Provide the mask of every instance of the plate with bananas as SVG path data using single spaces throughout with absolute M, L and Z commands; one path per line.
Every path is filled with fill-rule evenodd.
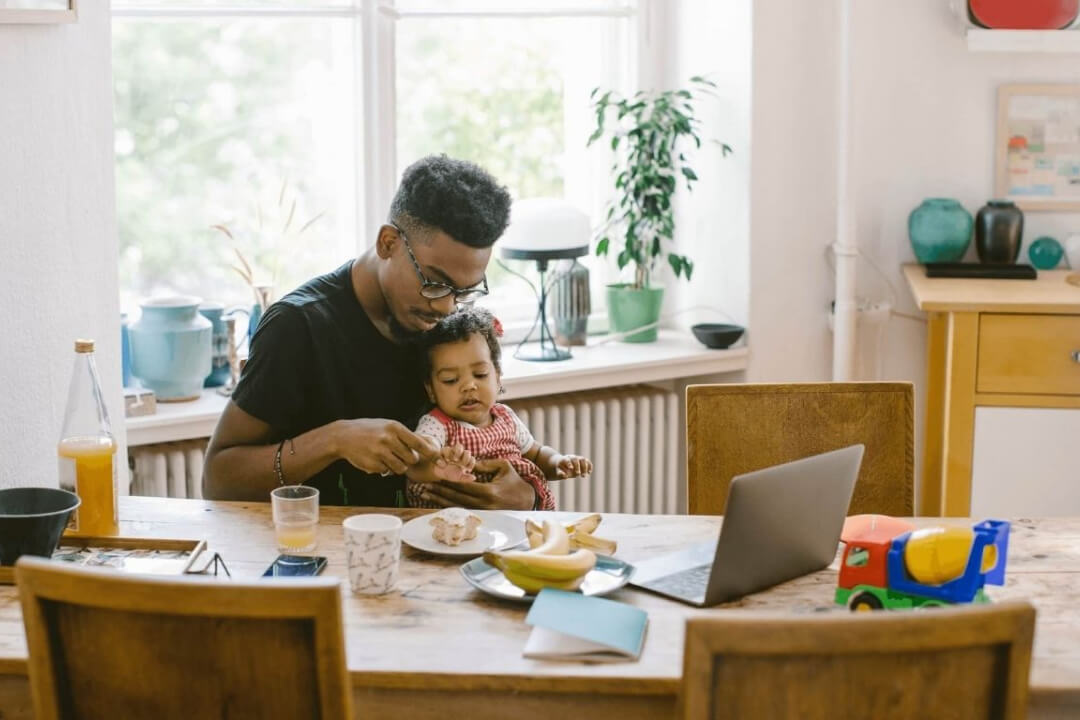
M 616 542 L 593 535 L 600 523 L 601 515 L 593 514 L 571 522 L 546 519 L 539 523 L 530 519 L 525 521 L 525 530 L 530 548 L 485 552 L 482 556 L 462 565 L 460 570 L 465 580 L 478 589 L 493 596 L 516 601 L 531 602 L 539 591 L 545 587 L 567 590 L 577 590 L 586 595 L 605 595 L 623 586 L 628 582 L 633 570 L 631 565 L 612 556 L 617 548 Z

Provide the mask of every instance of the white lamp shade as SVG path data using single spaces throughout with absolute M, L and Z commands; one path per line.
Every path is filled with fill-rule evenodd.
M 591 236 L 590 220 L 585 213 L 567 201 L 556 198 L 533 198 L 517 201 L 512 205 L 510 225 L 499 243 L 503 256 L 521 258 L 545 256 L 549 258 L 562 257 L 575 257 L 587 254 Z

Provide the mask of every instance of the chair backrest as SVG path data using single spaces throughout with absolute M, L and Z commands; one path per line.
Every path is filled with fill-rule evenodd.
M 769 618 L 741 612 L 690 620 L 687 624 L 681 703 L 685 720 L 733 718 L 797 718 L 801 720 L 945 718 L 1020 720 L 1026 713 L 1035 610 L 1024 602 L 991 606 L 968 606 L 909 612 L 838 613 L 816 616 Z
M 166 579 L 127 575 L 114 571 L 64 567 L 49 560 L 23 557 L 15 566 L 29 651 L 29 676 L 37 720 L 142 717 L 160 719 L 205 717 L 252 718 L 280 717 L 344 719 L 350 717 L 350 693 L 345 662 L 340 585 L 332 578 L 245 583 L 188 577 Z
M 857 382 L 853 383 L 697 385 L 687 386 L 687 459 L 688 505 L 690 514 L 723 514 L 733 476 L 859 443 L 865 445 L 865 454 L 848 513 L 877 513 L 902 516 L 914 515 L 914 385 L 904 382 Z

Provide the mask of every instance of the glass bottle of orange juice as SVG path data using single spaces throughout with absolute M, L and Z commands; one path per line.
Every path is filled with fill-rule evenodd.
M 92 340 L 76 340 L 75 345 L 76 358 L 58 450 L 60 487 L 76 493 L 81 498 L 81 505 L 72 514 L 68 529 L 72 533 L 97 536 L 118 534 L 117 497 L 117 483 L 114 462 L 116 444 L 112 436 L 107 411 L 104 403 L 93 354 L 94 344 Z

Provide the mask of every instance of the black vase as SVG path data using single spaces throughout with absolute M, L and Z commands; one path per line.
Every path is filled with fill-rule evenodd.
M 1023 227 L 1023 213 L 1013 202 L 1005 200 L 991 200 L 978 210 L 975 220 L 975 245 L 979 261 L 984 264 L 1014 264 L 1018 258 L 1021 246 Z

